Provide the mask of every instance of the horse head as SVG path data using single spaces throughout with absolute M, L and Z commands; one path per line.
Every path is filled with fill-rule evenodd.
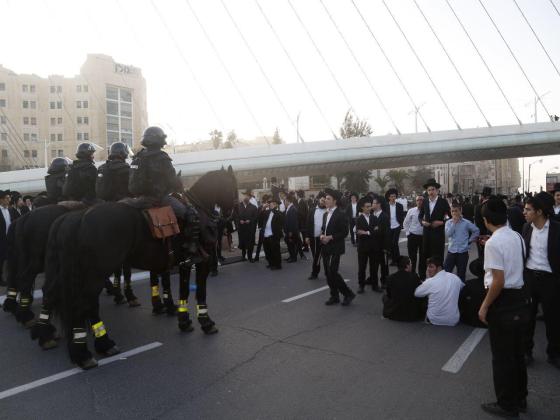
M 190 188 L 189 193 L 195 197 L 200 204 L 204 206 L 207 210 L 212 211 L 216 203 L 222 210 L 223 214 L 229 214 L 233 209 L 237 201 L 238 193 L 237 180 L 230 164 L 226 171 L 223 167 L 219 170 L 209 172 L 196 181 L 194 185 Z

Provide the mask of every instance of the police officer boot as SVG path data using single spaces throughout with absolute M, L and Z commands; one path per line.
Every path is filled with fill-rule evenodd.
M 20 301 L 17 307 L 16 314 L 16 320 L 21 323 L 22 323 L 25 328 L 31 328 L 35 322 L 34 315 L 33 311 L 31 310 L 32 298 L 25 296 L 20 298 Z
M 50 322 L 50 312 L 46 309 L 42 308 L 38 321 L 32 326 L 31 331 L 31 337 L 33 341 L 37 339 L 40 347 L 44 350 L 52 349 L 58 346 L 56 334 L 56 329 Z
M 204 333 L 208 335 L 217 333 L 218 329 L 215 327 L 215 323 L 211 319 L 208 314 L 208 310 L 207 305 L 203 304 L 201 305 L 197 305 L 197 318 L 199 322 Z
M 186 332 L 191 332 L 195 329 L 192 325 L 192 321 L 189 314 L 187 300 L 179 300 L 179 305 L 177 310 L 178 326 L 181 331 Z
M 108 335 L 104 325 L 102 321 L 100 321 L 91 326 L 93 332 L 95 336 L 94 347 L 97 353 L 101 355 L 107 356 L 111 356 L 120 353 L 120 349 L 116 345 L 114 341 L 110 339 Z
M 11 289 L 8 289 L 6 298 L 4 302 L 3 307 L 4 312 L 11 313 L 14 315 L 16 314 L 17 306 L 17 302 L 16 300 L 17 296 L 17 292 L 15 289 L 9 288 Z
M 164 291 L 163 298 L 163 304 L 165 308 L 165 312 L 166 312 L 168 316 L 173 316 L 175 315 L 177 311 L 177 307 L 174 303 L 173 298 L 170 292 L 166 291 Z
M 83 369 L 87 370 L 98 366 L 97 361 L 93 357 L 87 346 L 87 331 L 83 328 L 72 328 L 72 338 L 68 344 L 68 348 L 70 356 L 72 362 L 76 364 Z
M 126 288 L 125 286 L 124 294 L 128 303 L 130 307 L 137 307 L 141 305 L 137 298 L 134 294 L 132 290 L 128 285 Z

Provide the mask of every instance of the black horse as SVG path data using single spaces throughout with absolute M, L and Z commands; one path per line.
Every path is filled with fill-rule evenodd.
M 49 236 L 47 250 L 43 309 L 39 320 L 32 330 L 32 338 L 39 338 L 40 346 L 53 342 L 54 328 L 49 320 L 52 311 L 60 315 L 68 344 L 71 361 L 86 369 L 94 367 L 98 364 L 88 350 L 86 326 L 90 325 L 95 335 L 95 350 L 102 355 L 115 354 L 118 350 L 108 334 L 99 316 L 99 295 L 104 286 L 105 279 L 124 264 L 140 269 L 161 273 L 183 260 L 180 256 L 187 232 L 183 232 L 173 238 L 175 258 L 170 258 L 170 251 L 166 243 L 153 238 L 142 211 L 124 203 L 103 203 L 82 212 L 72 212 L 58 219 L 53 225 Z M 188 200 L 196 209 L 201 221 L 200 243 L 203 249 L 216 245 L 217 230 L 212 220 L 212 213 L 216 203 L 227 212 L 232 210 L 237 199 L 237 182 L 231 166 L 226 170 L 212 171 L 201 177 L 186 194 Z M 217 331 L 208 314 L 206 302 L 197 301 L 197 317 L 205 334 Z M 180 294 L 179 317 L 179 328 L 188 331 L 192 329 L 186 308 L 187 285 Z M 197 268 L 208 275 L 207 261 L 198 261 Z M 197 288 L 205 288 L 206 278 L 197 275 Z M 182 283 L 186 283 L 186 276 L 182 275 Z

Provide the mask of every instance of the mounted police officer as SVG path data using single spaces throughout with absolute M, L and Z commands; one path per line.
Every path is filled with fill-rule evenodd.
M 126 161 L 130 152 L 128 145 L 121 142 L 116 142 L 111 145 L 107 162 L 98 168 L 97 174 L 96 191 L 97 198 L 107 201 L 118 201 L 130 195 L 128 190 L 130 166 Z
M 97 170 L 94 163 L 94 154 L 96 150 L 94 145 L 90 143 L 82 143 L 78 146 L 76 154 L 77 160 L 74 160 L 67 171 L 66 178 L 63 189 L 63 194 L 68 200 L 82 201 L 87 204 L 94 204 L 96 197 L 95 189 L 97 176 Z
M 48 200 L 52 205 L 64 200 L 63 189 L 65 178 L 70 162 L 69 158 L 59 157 L 52 160 L 47 172 L 48 174 L 45 178 L 45 182 Z

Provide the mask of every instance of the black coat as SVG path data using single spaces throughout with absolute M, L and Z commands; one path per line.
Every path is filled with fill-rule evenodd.
M 129 192 L 128 188 L 129 180 L 130 166 L 124 161 L 120 159 L 116 159 L 112 160 L 107 160 L 105 164 L 101 165 L 98 169 L 98 175 L 96 185 L 96 193 L 98 198 L 107 201 L 118 201 L 129 196 Z
M 317 209 L 317 207 L 310 209 L 307 216 L 306 228 L 305 233 L 305 237 L 310 239 L 311 241 L 314 237 L 315 231 L 315 213 Z
M 349 202 L 345 209 L 347 219 L 350 221 L 353 218 L 357 218 L 360 211 L 360 209 L 356 203 L 356 214 L 353 214 L 353 207 L 351 202 Z
M 172 160 L 167 153 L 161 150 L 152 150 L 142 149 L 136 156 L 131 165 L 131 169 L 129 179 L 129 192 L 135 196 L 144 196 L 160 200 L 164 197 L 173 192 L 178 192 L 182 191 L 182 186 L 178 177 L 172 164 Z
M 464 203 L 462 207 L 462 214 L 464 218 L 474 223 L 474 208 L 473 204 L 469 203 Z
M 4 218 L 2 214 L 0 214 L 0 260 L 5 260 L 8 247 L 7 240 L 7 232 L 6 223 Z M 10 215 L 11 223 L 13 223 L 17 219 L 19 215 L 15 209 L 9 206 L 8 210 Z
M 363 214 L 360 214 L 356 220 L 356 232 L 358 252 L 368 253 L 374 250 L 377 241 L 376 232 L 379 228 L 376 218 L 371 214 L 368 222 Z M 359 230 L 369 231 L 369 235 L 358 235 L 357 232 Z M 382 226 L 383 229 L 383 223 Z
M 82 201 L 83 200 L 92 202 L 96 197 L 95 188 L 97 176 L 97 169 L 92 161 L 88 159 L 79 159 L 72 162 L 67 173 L 63 188 L 63 195 L 70 200 Z
M 63 172 L 48 174 L 45 178 L 45 182 L 48 200 L 51 204 L 55 204 L 65 199 L 63 195 L 63 186 L 64 186 L 66 171 L 61 171 Z
M 274 240 L 280 240 L 283 236 L 283 229 L 284 223 L 283 219 L 284 215 L 277 209 L 274 210 L 268 210 L 264 212 L 264 223 L 262 228 L 264 232 L 264 230 L 268 221 L 269 216 L 272 211 L 274 215 L 273 216 L 271 223 L 272 236 Z
M 486 235 L 490 235 L 490 231 L 487 228 L 484 222 L 481 212 L 482 206 L 485 203 L 481 203 L 477 205 L 476 204 L 474 218 L 475 219 L 474 224 L 478 227 L 480 232 L 480 236 Z
M 400 321 L 414 321 L 422 319 L 425 314 L 425 299 L 419 299 L 414 296 L 415 289 L 420 285 L 420 281 L 418 277 L 415 273 L 404 271 L 398 271 L 387 278 L 386 288 L 386 294 L 383 298 L 383 316 L 390 319 Z
M 525 221 L 526 223 L 522 208 L 519 205 L 515 204 L 507 209 L 507 218 L 509 222 L 511 229 L 521 234 Z
M 370 217 L 371 222 L 373 225 L 374 238 L 373 243 L 373 249 L 377 251 L 386 250 L 391 250 L 391 242 L 390 221 L 389 216 L 383 210 L 378 218 L 372 213 Z
M 333 239 L 322 246 L 322 253 L 330 255 L 341 255 L 345 253 L 345 239 L 349 233 L 348 222 L 344 211 L 337 207 L 334 211 L 327 227 L 325 228 L 328 212 L 325 212 L 323 219 L 322 232 L 326 236 L 332 235 Z
M 286 212 L 284 220 L 284 231 L 287 237 L 288 233 L 292 233 L 293 236 L 297 236 L 299 234 L 299 230 L 298 211 L 296 206 L 292 205 Z
M 402 230 L 404 220 L 406 215 L 406 213 L 402 204 L 397 202 L 396 203 L 396 218 Z M 387 207 L 387 214 L 390 221 L 390 205 L 388 202 Z
M 444 199 L 438 196 L 434 209 L 430 215 L 429 198 L 425 200 L 422 208 L 418 215 L 420 222 L 425 221 L 431 223 L 435 221 L 445 221 L 445 218 L 450 216 L 450 208 L 449 203 Z M 428 227 L 423 228 L 424 235 L 430 235 L 430 234 L 438 236 L 445 237 L 445 223 L 441 226 L 436 228 Z
M 307 216 L 309 212 L 309 208 L 307 202 L 307 200 L 303 198 L 300 198 L 297 203 L 297 207 L 298 219 L 299 229 L 303 231 L 306 229 Z
M 560 223 L 550 220 L 548 235 L 548 261 L 555 277 L 560 281 Z M 522 235 L 525 241 L 527 251 L 526 256 L 528 258 L 531 252 L 530 242 L 533 228 L 531 224 L 527 223 L 524 226 Z

